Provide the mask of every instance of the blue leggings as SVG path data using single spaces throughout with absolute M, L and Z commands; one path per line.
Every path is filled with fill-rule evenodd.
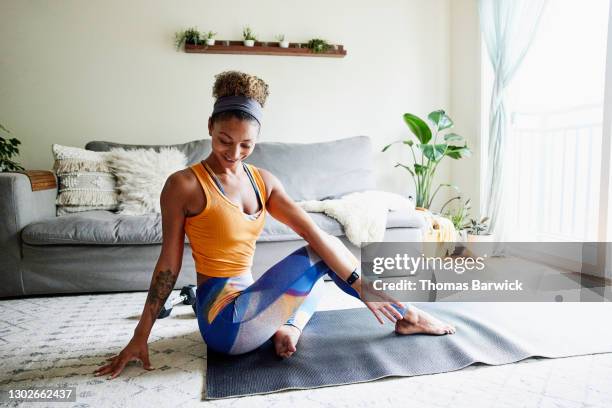
M 196 312 L 200 331 L 208 347 L 218 352 L 230 354 L 242 354 L 253 350 L 265 343 L 284 324 L 294 325 L 302 330 L 316 309 L 319 300 L 322 294 L 323 276 L 328 274 L 335 284 L 346 293 L 359 299 L 359 293 L 333 272 L 308 245 L 293 252 L 266 271 L 257 281 L 253 281 L 251 273 L 229 278 L 210 278 L 197 288 Z M 407 309 L 393 305 L 404 316 Z M 355 264 L 359 265 L 356 257 Z

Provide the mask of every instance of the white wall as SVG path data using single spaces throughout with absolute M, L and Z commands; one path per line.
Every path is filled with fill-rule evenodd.
M 466 198 L 471 198 L 473 218 L 479 217 L 480 189 L 481 125 L 480 113 L 482 104 L 490 101 L 481 101 L 481 38 L 480 33 L 477 0 L 452 0 L 450 4 L 450 57 L 452 66 L 450 80 L 450 105 L 449 112 L 455 123 L 454 132 L 463 135 L 474 154 L 471 158 L 451 162 L 451 182 L 459 187 Z
M 52 167 L 51 143 L 82 146 L 89 140 L 108 140 L 127 143 L 179 143 L 207 136 L 206 123 L 213 104 L 211 89 L 214 74 L 230 69 L 242 70 L 258 75 L 268 82 L 271 90 L 261 140 L 303 142 L 330 140 L 363 134 L 371 136 L 377 150 L 387 143 L 409 135 L 401 116 L 405 111 L 423 115 L 432 110 L 450 106 L 450 47 L 451 43 L 448 0 L 395 0 L 379 3 L 366 0 L 314 1 L 298 3 L 277 0 L 221 2 L 217 1 L 117 0 L 63 0 L 53 1 L 3 0 L 0 16 L 0 119 L 23 143 L 21 161 L 29 169 L 48 169 Z M 316 36 L 345 45 L 349 55 L 342 59 L 290 57 L 186 54 L 173 49 L 173 32 L 194 25 L 201 29 L 218 31 L 218 39 L 240 39 L 243 25 L 250 25 L 262 40 L 273 41 L 276 34 L 284 32 L 291 41 L 304 41 Z M 397 192 L 413 190 L 406 171 L 392 168 L 397 157 L 409 152 L 398 147 L 391 153 L 375 153 L 379 186 Z M 439 180 L 446 181 L 450 176 L 449 164 L 440 168 Z

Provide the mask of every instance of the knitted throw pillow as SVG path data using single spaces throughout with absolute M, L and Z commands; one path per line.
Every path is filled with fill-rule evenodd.
M 55 160 L 53 168 L 58 178 L 57 215 L 64 215 L 76 212 L 95 210 L 115 210 L 118 205 L 118 196 L 116 188 L 115 178 L 107 164 L 108 153 L 93 152 L 84 149 L 53 144 L 52 149 Z

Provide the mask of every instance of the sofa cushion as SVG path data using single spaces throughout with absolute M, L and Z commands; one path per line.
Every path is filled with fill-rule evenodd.
M 40 221 L 27 225 L 22 232 L 22 239 L 25 243 L 33 245 L 70 245 L 75 244 L 98 245 L 134 244 L 152 244 L 161 243 L 161 214 L 131 215 L 122 215 L 107 211 L 88 211 Z
M 268 170 L 279 179 L 290 197 L 296 201 L 338 198 L 348 193 L 375 189 L 375 181 L 372 162 L 372 151 L 370 139 L 365 135 L 326 142 L 310 143 L 260 142 L 256 144 L 253 152 L 245 161 L 255 166 Z M 183 152 L 188 160 L 188 166 L 207 158 L 211 150 L 211 139 L 203 139 L 182 144 L 168 145 L 132 145 L 101 141 L 93 141 L 86 144 L 86 149 L 96 151 L 108 151 L 112 148 L 118 147 L 126 149 L 153 148 L 157 151 L 163 147 L 173 147 Z
M 107 211 L 89 211 L 44 220 L 30 224 L 22 230 L 22 240 L 26 243 L 32 245 L 145 245 L 158 244 L 162 242 L 161 218 L 160 214 L 150 214 L 135 216 L 122 215 Z M 258 241 L 274 241 L 297 240 L 302 238 L 285 225 L 276 220 L 268 214 L 266 218 L 266 223 Z M 420 228 L 424 226 L 424 221 L 418 213 L 407 214 L 398 212 L 390 212 L 387 221 L 387 228 Z M 320 228 L 332 235 L 337 236 L 343 235 L 343 228 L 337 221 L 321 213 L 308 213 Z
M 124 144 L 112 142 L 100 141 L 91 141 L 86 144 L 85 149 L 93 151 L 103 152 L 107 152 L 114 148 L 122 148 L 127 150 L 140 149 L 152 149 L 159 152 L 161 148 L 170 147 L 175 148 L 181 152 L 186 156 L 188 165 L 194 164 L 206 158 L 211 153 L 211 139 L 202 139 L 181 144 L 167 145 L 138 145 Z
M 271 217 L 267 217 L 264 229 L 258 241 L 272 241 L 295 240 L 302 239 L 291 228 Z M 427 227 L 427 222 L 420 212 L 413 211 L 409 213 L 397 211 L 388 212 L 387 221 L 387 229 L 396 228 L 417 228 L 421 229 Z M 330 234 L 336 236 L 340 236 L 344 235 L 344 230 L 341 224 L 334 219 L 322 213 L 314 213 L 308 212 L 309 215 L 321 229 Z
M 253 152 L 245 161 L 258 167 L 266 169 L 276 176 L 282 183 L 289 196 L 295 201 L 312 200 L 321 200 L 327 198 L 337 198 L 352 192 L 376 189 L 373 170 L 371 143 L 369 137 L 363 136 L 349 138 L 327 142 L 303 144 L 297 143 L 291 143 L 263 142 L 257 143 Z

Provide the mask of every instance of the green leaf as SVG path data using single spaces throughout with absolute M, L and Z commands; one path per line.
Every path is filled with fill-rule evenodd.
M 412 132 L 422 144 L 427 144 L 431 140 L 432 136 L 431 130 L 427 124 L 421 119 L 417 116 L 406 112 L 403 116 L 404 120 Z
M 175 35 L 175 47 L 178 52 L 185 41 L 185 39 L 186 39 L 184 31 L 180 31 L 182 32 L 176 32 Z
M 447 187 L 451 188 L 457 192 L 459 194 L 461 194 L 461 192 L 458 186 L 448 183 L 440 183 L 439 186 L 442 187 Z M 460 198 L 459 196 L 458 198 Z
M 2 130 L 6 132 L 6 133 L 10 133 L 10 131 L 5 127 L 1 124 L 0 125 L 0 130 Z
M 444 140 L 447 142 L 458 141 L 463 141 L 464 139 L 462 136 L 455 133 L 449 133 L 444 136 Z
M 395 143 L 397 142 L 393 142 L 393 143 L 387 145 L 383 147 L 382 151 L 380 152 L 384 152 L 391 146 Z
M 433 161 L 437 161 L 441 159 L 444 155 L 444 153 L 448 146 L 444 144 L 428 145 L 430 144 L 423 144 L 418 146 L 422 151 L 424 156 Z
M 428 168 L 428 166 L 424 166 L 416 163 L 414 164 L 415 172 L 416 174 L 421 175 L 425 174 Z
M 414 177 L 415 174 L 412 169 L 411 170 L 408 166 L 398 163 L 393 167 L 401 167 L 409 171 L 412 176 Z
M 413 142 L 409 140 L 403 140 L 405 141 L 398 140 L 393 142 L 392 143 L 385 146 L 383 148 L 381 152 L 385 152 L 389 147 L 396 143 L 398 143 L 402 142 L 404 144 L 408 144 L 406 145 L 412 146 Z
M 14 171 L 23 170 L 23 168 L 16 162 L 10 159 L 13 157 L 19 155 L 19 151 L 18 146 L 22 143 L 16 138 L 7 139 L 0 137 L 0 167 L 1 171 Z
M 453 126 L 453 121 L 446 114 L 444 110 L 436 110 L 438 111 L 431 112 L 428 116 L 428 118 L 432 123 L 436 125 L 438 130 L 443 130 L 449 128 Z
M 466 157 L 471 157 L 471 150 L 466 146 L 468 145 L 462 146 L 455 146 L 449 145 L 447 150 L 446 155 L 452 158 L 453 159 L 460 159 Z

